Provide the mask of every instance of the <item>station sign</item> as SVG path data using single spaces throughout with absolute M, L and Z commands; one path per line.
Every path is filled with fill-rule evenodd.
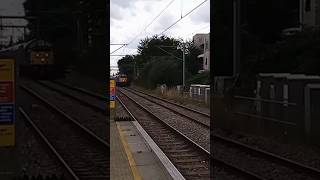
M 0 103 L 2 103 L 13 102 L 15 99 L 14 95 L 14 85 L 12 81 L 10 82 L 1 82 L 0 80 Z
M 1 125 L 0 128 L 0 146 L 14 146 L 15 144 L 15 125 Z
M 115 80 L 110 80 L 110 109 L 116 108 L 115 107 L 116 92 L 116 84 Z
M 14 59 L 0 59 L 0 81 L 14 81 L 15 76 L 13 75 L 15 74 Z
M 115 88 L 116 86 L 115 80 L 110 80 L 110 89 L 111 87 Z
M 14 146 L 15 142 L 15 124 L 14 126 L 16 116 L 15 109 L 16 106 L 15 101 L 15 59 L 5 58 L 0 58 L 0 146 Z
M 15 108 L 13 103 L 7 104 L 5 104 L 1 103 L 0 106 L 0 123 L 13 123 L 15 119 Z
M 110 108 L 113 109 L 115 108 L 115 101 L 110 101 Z

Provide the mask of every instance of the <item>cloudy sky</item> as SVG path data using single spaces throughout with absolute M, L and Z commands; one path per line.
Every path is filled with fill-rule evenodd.
M 23 16 L 24 14 L 23 2 L 26 0 L 0 0 L 0 15 L 5 16 Z M 13 34 L 15 38 L 20 35 L 22 35 L 22 29 L 19 30 L 5 29 L 1 32 L 0 30 L 0 36 L 2 36 L 4 37 L 0 37 L 0 40 L 4 41 L 8 41 L 11 34 L 12 35 Z M 3 23 L 5 25 L 14 25 L 12 24 L 19 25 L 25 25 L 26 23 L 26 21 L 22 20 L 3 20 L 2 24 Z
M 117 44 L 133 42 L 114 53 L 112 55 L 136 54 L 136 48 L 140 40 L 148 36 L 159 34 L 183 16 L 205 0 L 111 0 L 110 11 L 110 44 Z M 195 33 L 206 33 L 210 32 L 210 0 L 207 0 L 206 2 L 180 21 L 166 32 L 163 34 L 177 38 L 182 38 L 185 40 L 190 40 Z M 116 66 L 118 61 L 121 57 L 114 56 L 110 56 L 111 59 L 110 66 Z M 171 5 L 145 30 L 145 28 L 169 3 Z M 110 45 L 110 52 L 112 52 L 121 46 L 118 45 Z M 140 34 L 134 41 L 131 41 L 139 34 Z

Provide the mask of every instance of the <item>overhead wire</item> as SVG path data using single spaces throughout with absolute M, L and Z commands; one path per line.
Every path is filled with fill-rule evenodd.
M 172 3 L 176 0 L 171 0 L 163 10 L 149 23 L 142 31 L 129 42 L 128 45 L 130 44 L 138 37 L 145 31 L 146 31 L 146 29 L 160 16 Z
M 130 44 L 145 31 L 158 17 L 172 4 L 175 0 L 171 0 L 165 7 L 152 21 L 138 34 L 130 41 L 125 45 L 122 46 L 117 49 L 111 53 L 109 54 L 112 54 L 125 46 L 128 46 Z
M 109 54 L 112 54 L 125 46 L 127 46 L 133 42 L 136 38 L 140 36 L 140 34 L 146 30 L 148 26 L 149 27 L 164 11 L 176 0 L 172 0 L 151 22 L 152 23 L 150 23 L 136 36 L 128 43 L 127 44 L 120 47 L 111 53 Z M 202 2 L 194 8 L 187 13 L 185 15 L 181 16 L 181 18 L 176 21 L 171 25 L 159 34 L 161 34 L 162 35 L 171 28 L 175 25 L 180 21 L 186 17 L 206 2 L 209 0 L 205 0 Z
M 178 23 L 180 21 L 191 13 L 196 9 L 200 7 L 202 5 L 207 1 L 209 0 L 205 0 L 202 2 L 190 11 L 175 22 L 159 34 L 163 35 L 163 33 L 167 31 L 172 27 Z

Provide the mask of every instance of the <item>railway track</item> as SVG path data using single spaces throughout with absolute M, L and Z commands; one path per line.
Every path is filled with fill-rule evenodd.
M 153 102 L 148 99 L 144 97 L 139 96 L 131 92 L 121 88 L 118 88 L 118 92 L 124 95 L 129 97 L 138 102 L 144 106 L 151 112 L 172 126 L 177 129 L 186 136 L 195 142 L 208 151 L 210 151 L 210 130 L 209 126 L 207 126 L 194 119 L 187 116 L 180 114 L 184 114 L 182 112 L 178 113 L 176 111 Z
M 312 177 L 320 177 L 320 171 L 311 167 L 306 166 L 302 164 L 296 162 L 265 151 L 243 144 L 239 142 L 214 134 L 215 143 L 219 144 L 243 151 L 247 154 L 264 159 L 264 161 L 267 161 L 272 164 L 278 164 L 283 167 L 292 169 L 303 174 L 307 174 Z M 249 169 L 239 167 L 239 165 L 235 166 L 236 163 L 229 162 L 220 157 L 214 157 L 215 166 L 221 168 L 231 172 L 238 176 L 252 179 L 269 179 L 271 178 L 266 178 L 262 175 L 257 175 L 260 174 Z M 196 118 L 200 116 L 205 117 L 205 115 L 201 112 L 199 113 L 187 107 L 179 106 L 180 109 L 176 108 L 169 109 L 176 103 L 170 102 L 171 106 L 162 102 L 158 102 L 162 100 L 161 98 L 156 98 L 152 99 L 153 97 L 152 95 L 142 94 L 142 92 L 136 92 L 141 94 L 137 96 L 143 97 L 151 102 L 155 103 L 172 111 L 179 111 L 175 114 L 183 115 L 185 111 L 189 111 L 195 114 L 198 113 L 198 115 L 188 115 L 188 118 L 199 122 Z M 68 85 L 63 83 L 56 83 L 66 88 L 74 90 L 88 95 L 93 98 L 97 98 L 101 100 L 107 100 L 107 98 L 90 92 L 86 90 Z M 157 126 L 158 125 L 152 124 L 150 132 L 151 131 L 155 134 L 160 134 L 167 131 L 163 130 L 165 129 L 151 130 Z M 169 135 L 163 143 L 165 144 L 170 142 Z M 209 128 L 209 127 L 206 123 L 202 123 L 198 123 Z M 124 89 L 133 93 L 134 91 L 128 88 Z M 145 107 L 143 111 L 149 112 Z M 218 147 L 214 149 L 218 152 Z M 177 143 L 178 145 L 180 141 L 178 139 Z M 152 115 L 154 119 L 155 115 Z M 272 167 L 272 165 L 269 166 Z
M 72 99 L 86 106 L 90 107 L 95 110 L 105 114 L 107 112 L 105 106 L 106 98 L 80 88 L 73 87 L 69 85 L 60 82 L 54 81 L 33 81 L 47 88 L 59 93 Z
M 214 134 L 213 136 L 215 144 L 234 149 L 244 152 L 247 157 L 251 155 L 256 158 L 262 159 L 261 162 L 269 164 L 269 168 L 277 165 L 300 173 L 300 174 L 305 174 L 300 176 L 305 177 L 306 174 L 313 177 L 320 177 L 320 170 L 313 168 L 280 156 L 272 153 L 267 152 L 257 148 L 241 143 L 231 139 Z M 126 90 L 150 101 L 167 109 L 169 109 L 177 114 L 188 118 L 208 128 L 211 128 L 207 122 L 209 122 L 210 115 L 181 105 L 140 91 L 127 88 L 123 88 Z M 222 157 L 214 157 L 215 165 L 232 172 L 240 177 L 243 177 L 251 179 L 270 179 L 270 177 L 266 177 L 260 174 L 256 171 L 252 171 L 252 169 L 246 169 L 238 165 L 240 164 L 231 162 Z M 224 151 L 225 147 L 220 149 L 215 147 L 215 154 L 220 152 L 219 151 Z M 205 121 L 199 121 L 199 117 L 204 118 L 202 117 L 209 118 Z
M 129 97 L 121 93 L 117 96 L 117 100 L 124 106 L 131 111 L 132 117 L 138 121 L 157 144 L 178 169 L 183 176 L 187 179 L 210 179 L 210 153 L 199 145 L 186 136 L 178 130 L 162 120 L 139 103 Z
M 245 144 L 237 142 L 237 141 L 224 137 L 218 135 L 214 135 L 214 139 L 215 145 L 214 152 L 220 159 L 227 154 L 224 153 L 227 152 L 236 154 L 240 157 L 232 160 L 230 158 L 226 161 L 233 164 L 238 164 L 238 166 L 245 166 L 241 168 L 245 171 L 250 172 L 262 178 L 267 179 L 309 179 L 320 179 L 320 170 L 300 163 L 280 156 Z M 219 147 L 225 152 L 220 153 Z M 246 160 L 246 163 L 240 163 L 244 160 Z M 277 173 L 275 169 L 280 169 Z M 254 168 L 248 168 L 250 167 L 256 167 Z M 274 171 L 274 173 L 269 173 Z
M 200 111 L 195 110 L 185 106 L 169 101 L 162 98 L 157 97 L 134 89 L 125 88 L 121 88 L 135 94 L 136 95 L 140 97 L 144 98 L 151 102 L 156 104 L 169 110 L 179 115 L 189 119 L 199 124 L 208 128 L 210 127 L 210 114 L 205 113 Z
M 90 130 L 78 122 L 59 108 L 44 98 L 39 94 L 33 90 L 25 86 L 21 85 L 20 88 L 30 95 L 38 105 L 37 109 L 32 111 L 28 114 L 24 109 L 20 107 L 19 110 L 22 116 L 27 122 L 31 124 L 33 128 L 65 168 L 71 179 L 80 180 L 91 180 L 105 179 L 109 178 L 109 143 L 97 136 Z
M 45 97 L 53 104 L 69 112 L 70 116 L 75 119 L 93 132 L 98 136 L 108 142 L 109 132 L 109 121 L 107 121 L 106 115 L 105 101 L 104 101 L 86 93 L 64 87 L 51 82 L 52 81 L 25 81 L 25 86 L 31 89 L 35 92 L 37 92 L 41 94 Z M 101 109 L 104 107 L 104 110 Z

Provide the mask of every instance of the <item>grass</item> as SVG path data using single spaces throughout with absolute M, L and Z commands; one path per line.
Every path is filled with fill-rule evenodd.
M 182 94 L 182 93 L 178 91 L 174 88 L 171 88 L 167 89 L 162 95 L 160 88 L 157 88 L 152 90 L 143 88 L 139 86 L 133 85 L 131 86 L 134 88 L 139 89 L 150 94 L 152 94 L 162 98 L 176 102 L 184 105 L 188 104 L 192 104 L 201 107 L 206 108 L 210 108 L 210 105 L 200 101 L 195 100 L 190 98 L 189 93 Z

